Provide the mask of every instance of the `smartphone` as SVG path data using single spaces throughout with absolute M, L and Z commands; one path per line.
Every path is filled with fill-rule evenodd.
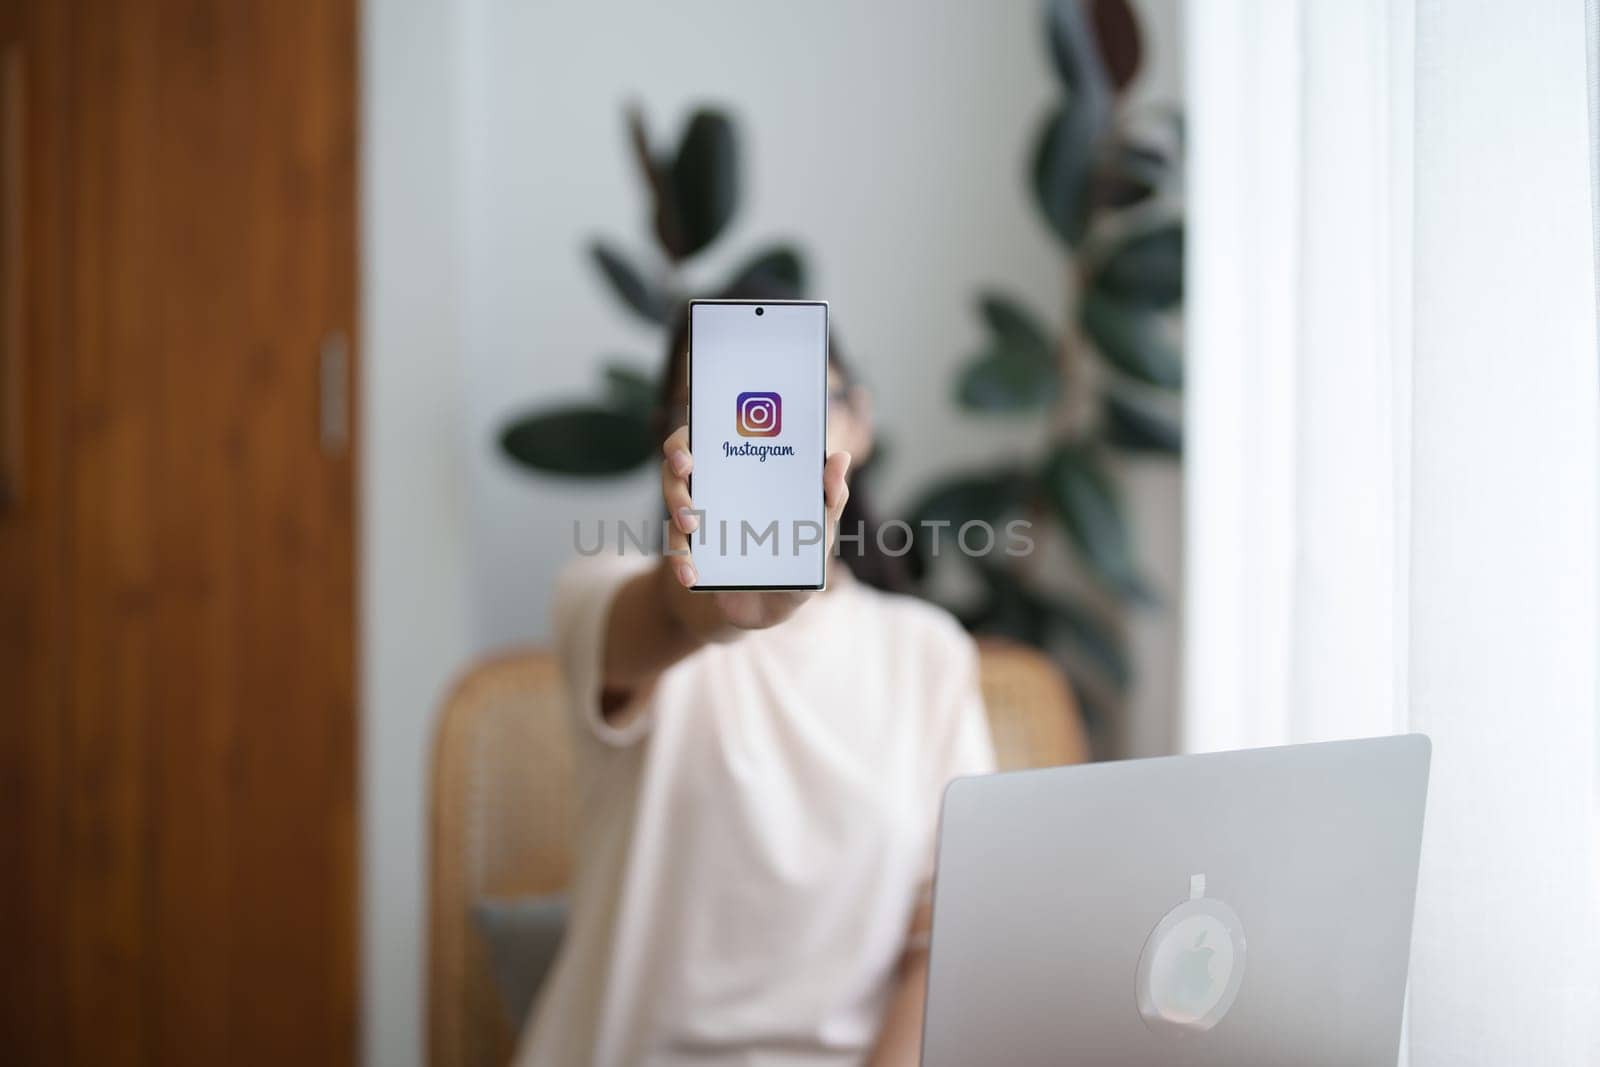
M 698 577 L 695 590 L 817 590 L 825 587 L 826 539 L 822 474 L 826 456 L 828 304 L 818 301 L 693 300 L 689 306 L 689 435 L 694 464 L 689 489 L 702 521 L 689 546 Z

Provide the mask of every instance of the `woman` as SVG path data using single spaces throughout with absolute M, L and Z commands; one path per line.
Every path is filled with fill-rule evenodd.
M 568 933 L 520 1050 L 523 1065 L 728 1064 L 915 1064 L 920 1041 L 934 835 L 941 790 L 951 777 L 993 769 L 972 641 L 949 616 L 931 605 L 870 587 L 841 563 L 883 581 L 886 564 L 868 527 L 863 557 L 854 542 L 830 562 L 826 592 L 692 592 L 697 576 L 690 557 L 623 558 L 605 553 L 570 566 L 556 590 L 555 629 L 576 722 L 580 834 Z M 668 352 L 663 398 L 661 488 L 675 549 L 697 528 L 688 489 L 686 326 L 680 326 Z M 847 509 L 851 461 L 871 456 L 872 432 L 865 391 L 850 381 L 835 348 L 829 369 L 828 453 L 822 480 L 830 529 Z M 846 515 L 845 534 L 854 534 L 857 505 Z

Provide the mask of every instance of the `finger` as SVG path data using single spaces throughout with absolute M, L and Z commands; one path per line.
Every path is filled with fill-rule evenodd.
M 692 458 L 689 448 L 688 426 L 680 426 L 665 439 L 662 446 L 665 465 L 680 477 L 685 478 L 692 472 Z
M 697 573 L 689 556 L 689 536 L 698 526 L 698 517 L 694 512 L 685 481 L 672 472 L 667 463 L 662 461 L 662 482 L 663 500 L 671 517 L 666 528 L 665 553 L 676 580 L 685 588 L 692 588 L 697 579 Z
M 662 498 L 671 520 L 668 524 L 664 551 L 675 580 L 686 588 L 692 588 L 697 579 L 697 572 L 689 556 L 689 535 L 698 525 L 698 518 L 694 515 L 686 478 L 692 469 L 692 458 L 687 449 L 687 427 L 680 427 L 665 439 L 662 447 L 663 457 L 660 471 Z
M 677 582 L 686 589 L 693 589 L 698 579 L 698 575 L 692 559 L 688 554 L 688 545 L 687 536 L 674 529 L 669 532 L 669 547 L 667 562 Z
M 825 552 L 831 555 L 838 533 L 838 526 L 850 494 L 846 477 L 852 458 L 849 452 L 838 452 L 829 456 L 825 464 L 824 473 L 825 531 Z
M 852 460 L 851 453 L 842 451 L 828 455 L 823 474 L 825 508 L 831 521 L 837 521 L 848 498 L 849 492 L 846 477 Z
M 684 533 L 693 533 L 699 524 L 699 518 L 694 512 L 686 480 L 692 471 L 692 456 L 688 450 L 688 427 L 679 427 L 670 434 L 663 443 L 662 450 L 664 456 L 661 467 L 662 498 L 673 524 Z
M 665 504 L 675 526 L 684 533 L 694 533 L 694 528 L 699 525 L 699 518 L 694 515 L 694 503 L 690 498 L 690 488 L 687 477 L 693 467 L 690 455 L 680 448 L 675 448 L 674 438 L 680 437 L 686 430 L 676 430 L 660 450 L 667 455 L 661 462 L 661 503 Z
M 701 515 L 694 507 L 686 482 L 679 480 L 664 481 L 663 498 L 675 530 L 680 531 L 684 534 L 692 534 L 699 528 Z
M 678 583 L 686 588 L 692 588 L 697 580 L 697 572 L 691 559 L 688 533 L 675 521 L 667 524 L 664 552 L 667 563 Z

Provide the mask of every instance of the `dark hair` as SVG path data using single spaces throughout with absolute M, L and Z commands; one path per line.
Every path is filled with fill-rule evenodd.
M 859 526 L 862 534 L 860 544 L 838 554 L 857 579 L 876 588 L 891 592 L 903 592 L 909 587 L 909 576 L 903 558 L 883 552 L 878 537 L 880 523 L 871 504 L 869 488 L 872 462 L 852 466 L 850 492 L 840 523 L 841 531 L 853 536 Z M 687 370 L 688 342 L 688 323 L 685 304 L 673 318 L 655 414 L 657 438 L 664 438 L 673 427 L 674 383 L 682 382 Z M 718 299 L 769 300 L 794 299 L 794 292 L 769 284 L 745 283 L 718 295 Z M 829 331 L 829 364 L 849 386 L 854 386 L 858 381 L 845 359 L 837 334 Z

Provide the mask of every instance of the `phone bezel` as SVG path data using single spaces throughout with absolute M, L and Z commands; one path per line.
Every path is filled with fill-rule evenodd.
M 687 419 L 690 454 L 694 455 L 693 426 L 693 411 L 694 309 L 698 306 L 741 306 L 752 307 L 793 306 L 821 307 L 823 314 L 823 359 L 820 366 L 822 403 L 822 456 L 818 471 L 817 491 L 823 495 L 822 475 L 827 459 L 828 394 L 827 375 L 830 353 L 829 317 L 830 309 L 827 300 L 696 299 L 689 300 L 686 310 L 688 342 L 686 365 L 688 402 Z M 777 591 L 825 591 L 828 568 L 828 532 L 825 527 L 821 571 L 817 585 L 696 585 L 689 588 L 693 592 Z M 692 543 L 695 535 L 689 535 L 689 559 L 693 559 Z M 693 496 L 693 471 L 688 479 L 691 500 Z M 824 527 L 827 519 L 824 494 L 823 509 Z

